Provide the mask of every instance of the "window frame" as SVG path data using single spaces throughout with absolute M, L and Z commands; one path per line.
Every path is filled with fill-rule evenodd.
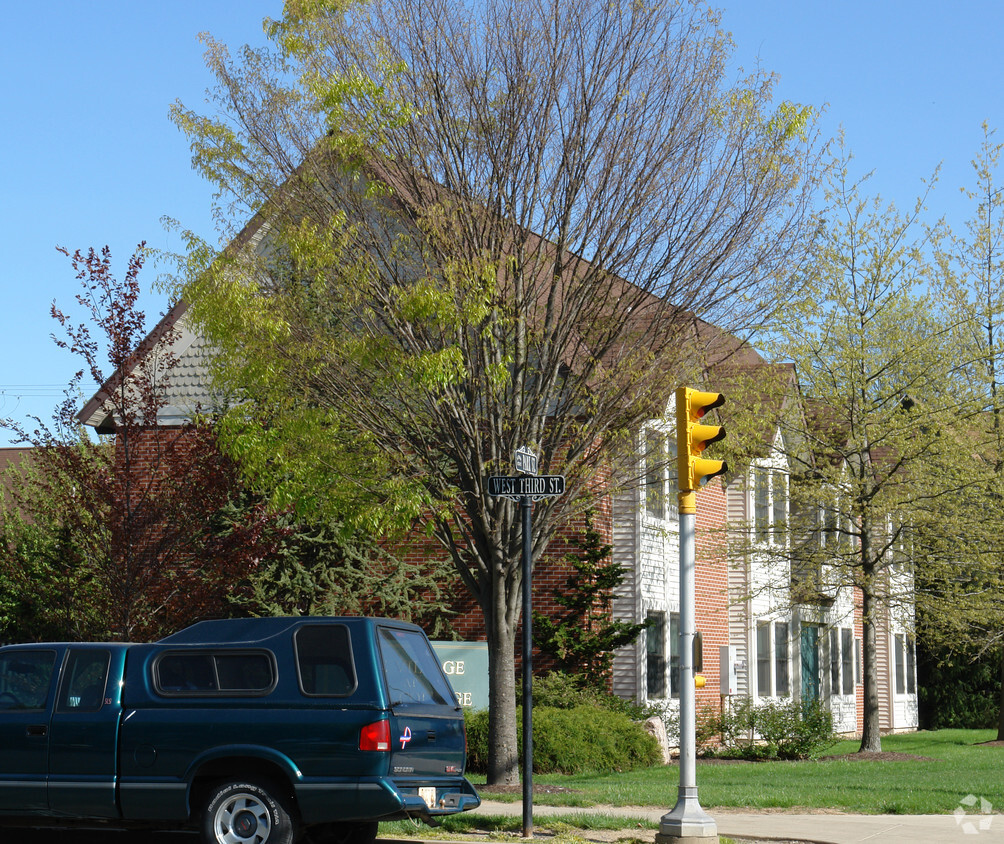
M 854 662 L 855 652 L 855 639 L 853 635 L 853 629 L 848 627 L 841 627 L 840 632 L 841 666 L 841 694 L 848 696 L 855 695 L 855 666 Z
M 646 617 L 648 625 L 646 632 L 646 685 L 647 699 L 666 699 L 668 687 L 667 679 L 666 630 L 666 613 L 662 611 L 655 611 L 649 610 Z
M 676 437 L 656 427 L 645 427 L 644 432 L 643 454 L 644 458 L 644 514 L 647 519 L 661 522 L 669 520 L 677 520 L 679 516 L 676 493 L 678 485 L 677 468 L 677 448 Z
M 894 691 L 896 696 L 904 697 L 917 695 L 916 674 L 915 641 L 913 636 L 906 632 L 893 633 L 894 685 Z
M 52 657 L 48 667 L 49 673 L 49 679 L 44 692 L 40 705 L 34 706 L 2 707 L 0 712 L 38 712 L 47 710 L 55 685 L 55 681 L 59 673 L 59 666 L 57 662 L 58 653 L 56 649 L 44 647 L 35 647 L 27 649 L 7 651 L 1 659 L 14 658 L 19 658 L 23 660 L 25 656 L 45 654 Z M 20 701 L 20 697 L 8 689 L 4 689 L 4 693 L 8 693 Z M 40 662 L 37 668 L 44 670 Z
M 56 700 L 55 712 L 62 713 L 98 712 L 105 703 L 111 658 L 111 650 L 103 648 L 92 648 L 70 647 L 63 660 L 62 677 Z M 79 657 L 104 657 L 104 665 L 101 677 L 100 693 L 96 703 L 92 705 L 71 704 L 73 685 L 80 675 L 76 673 L 79 666 Z
M 774 639 L 774 670 L 775 674 L 774 697 L 787 698 L 791 696 L 791 669 L 790 664 L 791 652 L 790 623 L 786 621 L 774 621 L 772 628 Z
M 774 681 L 773 675 L 774 669 L 774 656 L 771 631 L 771 621 L 757 621 L 756 626 L 756 655 L 757 677 L 757 697 L 773 697 Z
M 276 687 L 278 680 L 277 664 L 274 653 L 266 648 L 238 648 L 201 647 L 197 648 L 169 648 L 158 653 L 151 664 L 152 685 L 157 695 L 165 698 L 206 697 L 263 697 L 271 693 Z M 232 657 L 235 656 L 264 656 L 267 662 L 270 674 L 270 682 L 267 687 L 252 689 L 220 688 L 220 670 L 216 657 Z M 206 657 L 212 670 L 212 677 L 216 685 L 215 689 L 175 689 L 162 683 L 161 668 L 166 658 L 185 657 Z
M 786 527 L 790 519 L 790 510 L 791 504 L 789 487 L 790 473 L 784 469 L 773 465 L 758 465 L 751 469 L 752 538 L 756 544 L 771 547 L 785 547 L 789 544 Z
M 680 699 L 681 675 L 680 630 L 680 612 L 669 612 L 669 686 L 671 699 Z
M 351 632 L 346 624 L 318 622 L 303 624 L 296 629 L 293 635 L 294 655 L 296 667 L 298 688 L 304 696 L 316 698 L 343 698 L 351 696 L 358 687 L 358 673 L 355 666 L 353 645 Z M 312 691 L 308 691 L 304 681 L 303 662 L 302 658 L 304 646 L 300 641 L 300 636 L 306 631 L 314 632 L 321 628 L 339 631 L 339 635 L 343 636 L 347 645 L 348 661 L 352 681 L 347 691 L 338 694 Z

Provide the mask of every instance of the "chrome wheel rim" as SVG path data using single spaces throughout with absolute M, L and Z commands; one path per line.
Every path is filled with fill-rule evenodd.
M 219 806 L 214 816 L 213 824 L 216 840 L 220 844 L 261 844 L 268 840 L 271 829 L 271 816 L 267 807 L 258 796 L 245 792 L 241 792 L 230 796 Z

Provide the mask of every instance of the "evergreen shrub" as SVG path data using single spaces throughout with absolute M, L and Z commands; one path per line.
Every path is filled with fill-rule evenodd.
M 657 740 L 625 714 L 588 704 L 568 708 L 533 707 L 533 750 L 534 774 L 622 771 L 662 763 L 662 755 Z M 483 710 L 467 714 L 468 768 L 471 772 L 486 773 L 488 758 L 488 712 Z M 522 719 L 520 710 L 518 731 L 520 748 L 522 746 Z

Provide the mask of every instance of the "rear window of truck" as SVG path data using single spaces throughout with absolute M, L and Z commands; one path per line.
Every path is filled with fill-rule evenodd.
M 302 692 L 309 696 L 348 696 L 356 689 L 356 679 L 349 632 L 345 625 L 331 624 L 310 624 L 299 627 L 294 636 L 300 687 Z
M 380 626 L 378 640 L 386 677 L 388 691 L 393 705 L 407 704 L 456 706 L 454 695 L 426 638 L 420 632 Z
M 154 665 L 155 686 L 160 695 L 177 696 L 199 694 L 230 695 L 266 694 L 274 687 L 276 679 L 274 659 L 270 651 L 201 651 L 197 652 L 168 652 L 159 657 Z

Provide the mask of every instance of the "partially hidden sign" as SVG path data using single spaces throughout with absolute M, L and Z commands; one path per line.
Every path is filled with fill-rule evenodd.
M 453 689 L 458 704 L 465 708 L 477 710 L 488 708 L 489 671 L 487 642 L 431 641 L 434 651 Z

